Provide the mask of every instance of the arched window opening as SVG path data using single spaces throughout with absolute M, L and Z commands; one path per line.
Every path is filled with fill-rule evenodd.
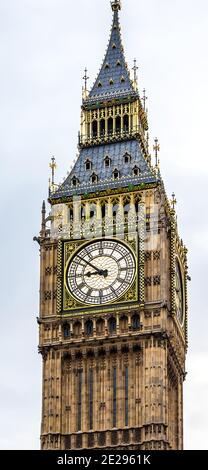
M 119 172 L 116 168 L 113 172 L 113 176 L 114 180 L 120 179 L 119 178 Z
M 104 333 L 105 323 L 103 319 L 99 319 L 96 324 L 96 331 L 97 335 L 102 335 Z
M 109 319 L 108 324 L 110 334 L 112 334 L 116 332 L 116 321 L 115 317 L 113 317 Z
M 116 132 L 120 133 L 121 131 L 121 118 L 122 117 L 118 116 L 116 118 Z
M 132 328 L 135 330 L 140 328 L 140 318 L 138 314 L 134 314 L 132 317 Z
M 127 153 L 125 153 L 124 158 L 123 156 L 124 162 L 125 164 L 129 164 L 131 160 L 131 156 Z
M 122 316 L 120 320 L 120 329 L 121 333 L 124 332 L 126 332 L 128 329 L 128 317 L 126 316 Z
M 78 338 L 81 334 L 81 324 L 80 322 L 76 322 L 73 327 L 73 334 L 75 338 Z
M 95 119 L 92 123 L 92 132 L 93 138 L 97 137 L 98 125 L 97 121 Z
M 94 184 L 98 182 L 98 177 L 94 172 L 91 176 L 91 182 Z
M 67 324 L 65 324 L 63 328 L 63 330 L 64 338 L 66 339 L 70 337 L 70 326 Z
M 133 169 L 133 175 L 135 176 L 139 176 L 140 172 L 140 170 L 136 165 Z
M 110 118 L 108 120 L 108 134 L 112 134 L 113 132 L 113 120 L 114 119 Z
M 106 168 L 109 168 L 111 164 L 111 159 L 107 156 L 106 158 L 105 156 L 104 163 Z
M 103 118 L 100 122 L 100 135 L 103 136 L 105 135 L 105 121 Z
M 128 132 L 129 128 L 129 116 L 127 115 L 126 114 L 123 118 L 123 128 L 125 132 Z
M 86 171 L 93 169 L 92 168 L 92 163 L 88 158 L 85 163 L 85 167 Z
M 71 181 L 72 186 L 75 187 L 78 185 L 79 181 L 76 177 L 77 176 L 73 176 L 72 180 Z
M 93 324 L 92 320 L 88 320 L 85 324 L 85 332 L 87 336 L 92 336 L 93 334 Z

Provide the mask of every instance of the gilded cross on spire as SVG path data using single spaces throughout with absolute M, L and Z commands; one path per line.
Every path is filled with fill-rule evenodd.
M 160 146 L 158 140 L 158 138 L 155 138 L 155 145 L 153 147 L 154 152 L 155 150 L 155 155 L 156 167 L 158 167 L 159 162 L 158 157 L 158 153 L 160 150 Z
M 57 167 L 56 161 L 54 156 L 52 156 L 51 160 L 51 164 L 50 162 L 49 166 L 51 169 L 52 175 L 52 177 L 51 182 L 53 186 L 54 184 L 55 170 Z
M 134 67 L 132 69 L 134 72 L 134 82 L 137 82 L 137 72 L 138 68 L 136 59 L 134 59 Z
M 83 76 L 83 79 L 85 83 L 85 91 L 87 91 L 87 82 L 89 78 L 87 75 L 87 71 L 88 73 L 87 69 L 86 67 L 84 72 L 85 72 L 84 78 Z
M 176 197 L 174 192 L 172 195 L 171 203 L 173 211 L 174 209 L 175 211 L 175 206 L 177 203 Z
M 146 110 L 146 102 L 148 99 L 148 97 L 146 95 L 146 91 L 144 88 L 143 93 L 143 98 L 142 98 L 144 110 Z
M 121 10 L 121 1 L 119 0 L 113 0 L 115 1 L 111 1 L 111 7 L 113 11 L 117 11 Z

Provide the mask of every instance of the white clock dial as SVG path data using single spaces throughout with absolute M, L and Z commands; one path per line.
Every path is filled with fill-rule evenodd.
M 119 241 L 104 239 L 106 240 L 93 241 L 82 247 L 77 251 L 69 263 L 66 275 L 66 281 L 67 287 L 71 294 L 78 300 L 86 304 L 99 305 L 109 303 L 118 299 L 129 289 L 133 282 L 135 277 L 136 268 L 134 255 L 131 250 L 123 243 Z
M 181 325 L 183 324 L 184 314 L 184 310 L 183 291 L 183 287 L 181 271 L 178 260 L 176 260 L 176 283 L 175 287 L 176 291 L 176 314 L 179 321 Z

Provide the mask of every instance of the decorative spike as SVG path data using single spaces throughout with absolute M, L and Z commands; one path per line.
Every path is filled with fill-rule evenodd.
M 83 78 L 85 84 L 84 88 L 86 93 L 87 89 L 87 82 L 89 79 L 89 77 L 87 75 L 87 68 L 85 68 L 85 72 L 84 70 L 85 74 Z
M 172 208 L 174 211 L 175 209 L 175 207 L 177 203 L 176 197 L 174 192 L 172 195 L 172 198 L 170 202 L 171 202 Z
M 158 154 L 159 150 L 160 152 L 160 146 L 158 140 L 158 138 L 155 138 L 155 146 L 154 144 L 153 149 L 155 152 L 155 163 L 156 161 L 155 165 L 157 169 L 159 165 Z
M 50 162 L 49 166 L 51 169 L 52 176 L 51 180 L 51 184 L 54 185 L 55 170 L 57 167 L 56 161 L 54 156 L 52 156 L 51 160 L 51 164 Z
M 138 83 L 137 82 L 137 72 L 138 68 L 136 59 L 134 59 L 134 67 L 132 69 L 134 72 L 134 82 Z
M 42 215 L 41 230 L 41 236 L 43 236 L 45 232 L 46 226 L 46 220 L 45 222 L 46 216 L 46 208 L 45 201 L 43 201 L 42 206 L 42 212 L 41 210 Z
M 144 88 L 143 93 L 143 98 L 142 98 L 144 110 L 146 110 L 146 102 L 148 99 L 148 97 L 146 95 L 146 91 Z

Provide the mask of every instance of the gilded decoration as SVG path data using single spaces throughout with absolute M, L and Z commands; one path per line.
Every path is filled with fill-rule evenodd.
M 69 241 L 63 240 L 59 242 L 58 249 L 58 273 L 59 285 L 57 295 L 58 315 L 72 315 L 74 312 L 83 314 L 83 307 L 86 312 L 92 311 L 96 312 L 102 310 L 106 311 L 110 307 L 106 304 L 93 306 L 84 302 L 79 301 L 72 295 L 67 286 L 66 277 L 67 270 L 70 265 L 70 262 L 82 246 L 84 247 L 88 246 L 90 242 L 85 240 Z M 136 266 L 135 277 L 134 281 L 124 295 L 110 303 L 120 309 L 124 303 L 123 307 L 127 304 L 134 304 L 138 305 L 140 293 L 140 277 L 142 274 L 142 265 L 140 268 L 140 252 L 138 244 L 137 237 L 129 240 L 126 235 L 125 240 L 120 241 L 119 239 L 113 238 L 108 240 L 114 241 L 116 240 L 120 243 L 124 244 L 134 253 Z M 93 239 L 93 243 L 102 239 Z

